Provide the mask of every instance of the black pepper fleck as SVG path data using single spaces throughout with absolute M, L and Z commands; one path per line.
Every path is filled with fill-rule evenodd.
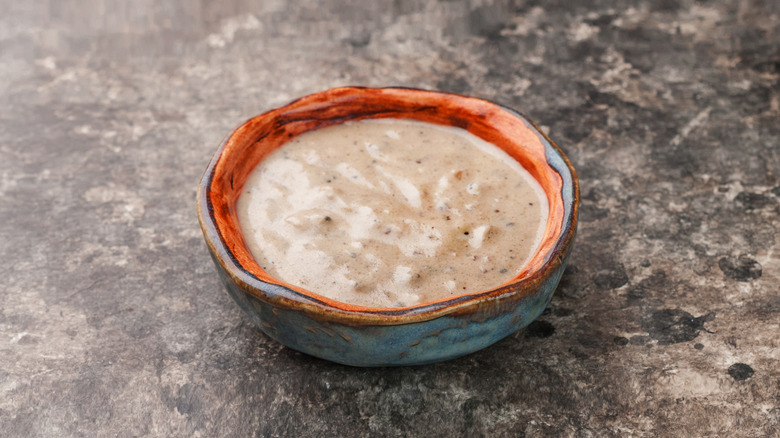
M 627 345 L 629 343 L 629 339 L 625 337 L 620 336 L 613 338 L 614 343 L 618 345 L 623 346 Z
M 746 364 L 742 363 L 735 363 L 728 368 L 728 374 L 737 381 L 742 381 L 746 380 L 754 375 L 754 371 L 753 368 Z

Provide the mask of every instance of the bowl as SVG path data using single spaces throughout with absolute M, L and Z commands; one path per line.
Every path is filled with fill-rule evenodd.
M 265 334 L 291 348 L 323 359 L 354 366 L 418 365 L 455 358 L 484 348 L 526 326 L 539 316 L 551 299 L 563 272 L 575 235 L 578 214 L 579 190 L 575 171 L 560 149 L 526 117 L 510 109 L 481 99 L 442 92 L 403 88 L 373 88 L 344 87 L 312 94 L 248 120 L 225 139 L 213 156 L 199 185 L 197 200 L 199 222 L 217 270 L 229 294 Z M 246 246 L 237 217 L 236 204 L 247 176 L 263 158 L 290 139 L 307 131 L 345 122 L 374 118 L 401 118 L 462 128 L 502 149 L 519 162 L 541 185 L 549 203 L 549 214 L 541 244 L 526 266 L 510 281 L 493 289 L 403 308 L 371 308 L 339 302 L 273 278 L 257 264 Z

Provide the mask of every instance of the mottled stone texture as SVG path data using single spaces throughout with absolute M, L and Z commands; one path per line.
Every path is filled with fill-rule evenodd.
M 0 434 L 4 437 L 53 436 L 574 436 L 780 436 L 780 3 L 773 1 L 509 1 L 351 2 L 341 1 L 187 2 L 76 0 L 56 2 L 0 2 Z M 540 321 L 488 349 L 454 361 L 414 368 L 358 369 L 331 364 L 283 348 L 260 333 L 223 291 L 199 233 L 194 206 L 195 185 L 221 138 L 244 119 L 303 94 L 345 84 L 416 86 L 478 95 L 519 109 L 543 126 L 570 156 L 581 177 L 583 199 L 578 239 L 559 290 Z

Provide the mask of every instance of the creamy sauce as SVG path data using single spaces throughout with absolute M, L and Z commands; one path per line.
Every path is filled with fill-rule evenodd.
M 248 247 L 258 264 L 273 277 L 341 302 L 372 307 L 402 307 L 485 290 L 501 285 L 517 275 L 538 247 L 549 211 L 543 190 L 525 169 L 505 152 L 462 129 L 404 120 L 382 119 L 347 123 L 301 134 L 266 157 L 251 173 L 238 200 L 239 221 Z

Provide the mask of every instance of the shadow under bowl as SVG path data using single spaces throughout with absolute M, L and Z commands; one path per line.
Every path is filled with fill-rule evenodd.
M 360 366 L 416 365 L 450 359 L 482 349 L 526 326 L 539 316 L 549 302 L 560 279 L 575 236 L 578 212 L 579 188 L 575 171 L 560 149 L 528 119 L 515 111 L 481 99 L 440 92 L 401 88 L 368 89 L 347 86 L 310 95 L 250 119 L 234 131 L 219 147 L 200 182 L 197 198 L 199 221 L 210 252 L 227 291 L 265 334 L 290 348 L 338 363 Z M 514 279 L 493 289 L 403 308 L 371 308 L 339 302 L 273 278 L 258 265 L 246 246 L 237 217 L 236 203 L 247 177 L 263 158 L 292 138 L 308 131 L 344 122 L 375 118 L 407 119 L 462 128 L 502 149 L 519 162 L 543 187 L 549 206 L 549 214 L 543 238 L 531 260 Z

